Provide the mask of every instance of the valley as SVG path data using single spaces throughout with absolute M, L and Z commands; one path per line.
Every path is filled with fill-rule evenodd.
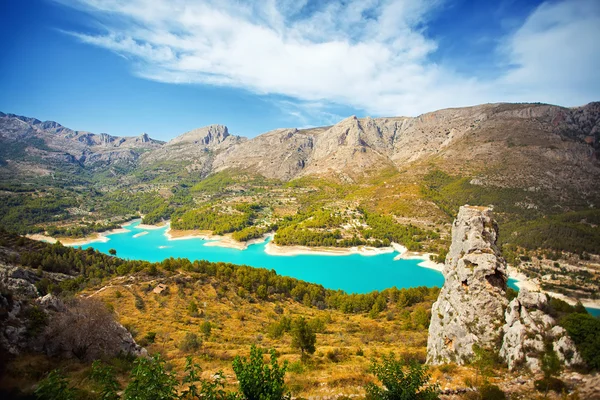
M 507 277 L 518 277 L 518 287 L 552 294 L 549 311 L 557 318 L 588 318 L 584 306 L 597 306 L 600 283 L 600 166 L 598 159 L 600 103 L 570 109 L 542 104 L 492 104 L 433 112 L 414 118 L 348 118 L 330 127 L 276 130 L 250 139 L 233 135 L 221 124 L 189 131 L 166 143 L 141 135 L 124 138 L 74 131 L 57 124 L 9 114 L 0 114 L 0 178 L 1 256 L 5 282 L 31 296 L 16 295 L 23 312 L 14 322 L 19 346 L 31 349 L 47 333 L 28 336 L 30 320 L 40 300 L 31 294 L 100 300 L 136 342 L 151 354 L 161 352 L 167 367 L 181 379 L 187 356 L 193 355 L 203 367 L 202 379 L 210 379 L 221 369 L 227 391 L 236 389 L 233 359 L 248 355 L 252 345 L 275 350 L 281 361 L 288 361 L 286 383 L 293 397 L 327 399 L 364 396 L 369 383 L 378 382 L 369 372 L 371 362 L 393 351 L 405 360 L 426 361 L 429 320 L 442 318 L 430 312 L 444 281 L 440 273 L 450 248 L 455 219 L 462 205 L 492 206 L 498 231 L 497 246 L 509 265 Z M 11 372 L 0 386 L 22 388 L 35 383 L 52 367 L 60 366 L 79 390 L 89 394 L 96 386 L 85 377 L 91 372 L 85 361 L 28 353 L 11 360 Z M 448 400 L 482 388 L 477 364 L 446 363 L 430 367 L 431 377 Z M 534 384 L 520 384 L 522 372 L 512 372 L 496 359 L 484 380 L 519 399 L 535 394 Z M 308 359 L 299 351 L 292 333 L 302 317 L 316 336 L 316 350 Z M 108 357 L 121 382 L 127 382 L 132 361 Z M 514 300 L 515 280 L 510 280 L 501 302 Z M 593 393 L 594 375 L 585 375 L 581 391 Z M 578 373 L 568 369 L 561 378 L 573 386 L 572 375 Z M 18 374 L 32 364 L 39 365 L 29 374 Z

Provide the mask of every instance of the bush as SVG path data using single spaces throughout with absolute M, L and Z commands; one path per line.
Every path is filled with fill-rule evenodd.
M 158 354 L 150 358 L 138 358 L 134 363 L 134 367 L 131 373 L 131 378 L 127 387 L 124 392 L 123 397 L 124 400 L 171 400 L 176 398 L 176 393 L 177 381 L 174 376 L 165 370 L 165 362 Z
M 93 361 L 92 367 L 91 378 L 100 388 L 101 400 L 117 400 L 121 397 L 118 395 L 119 387 L 118 381 L 116 380 L 114 371 L 111 367 L 103 365 L 99 360 Z
M 600 319 L 594 317 L 588 314 L 573 313 L 561 319 L 560 324 L 566 330 L 576 346 L 578 351 L 588 366 L 593 369 L 600 370 L 600 335 L 597 333 L 600 332 Z
M 546 393 L 551 390 L 561 394 L 566 388 L 565 383 L 561 380 L 555 377 L 546 377 L 539 380 L 534 381 L 534 386 L 538 391 Z
M 287 368 L 287 362 L 284 362 L 283 366 L 279 366 L 274 350 L 270 350 L 270 364 L 264 364 L 263 359 L 264 351 L 252 345 L 249 360 L 237 356 L 233 362 L 233 369 L 239 382 L 239 387 L 244 397 L 248 400 L 260 400 L 267 399 L 271 400 L 290 399 L 291 395 L 287 389 L 284 382 L 285 373 Z
M 184 337 L 184 338 L 180 344 L 179 349 L 185 352 L 195 351 L 199 349 L 202 344 L 202 343 L 201 339 L 199 339 L 197 334 L 188 332 Z
M 479 389 L 480 397 L 486 400 L 506 400 L 506 396 L 504 392 L 496 385 L 486 384 Z
M 75 391 L 69 387 L 66 379 L 62 373 L 58 370 L 54 370 L 49 373 L 47 377 L 40 382 L 35 392 L 36 398 L 44 400 L 75 400 Z
M 429 383 L 430 377 L 427 366 L 414 362 L 406 363 L 401 360 L 397 360 L 394 354 L 392 353 L 387 356 L 384 356 L 381 364 L 373 360 L 370 370 L 379 380 L 383 386 L 381 387 L 370 382 L 365 388 L 366 392 L 366 399 L 371 400 L 403 400 L 407 399 L 424 400 L 435 400 L 439 399 L 439 389 L 438 385 Z
M 315 351 L 316 335 L 312 329 L 303 317 L 300 317 L 293 322 L 291 331 L 292 335 L 292 347 L 300 349 L 301 351 L 302 358 L 306 357 L 307 354 L 313 354 Z
M 211 334 L 212 326 L 210 322 L 209 321 L 205 321 L 200 325 L 200 329 L 206 339 L 208 339 L 209 338 Z
M 143 311 L 145 310 L 145 303 L 143 299 L 138 295 L 136 293 L 135 298 L 135 306 L 138 310 Z

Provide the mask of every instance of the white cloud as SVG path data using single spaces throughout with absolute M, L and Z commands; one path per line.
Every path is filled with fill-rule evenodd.
M 71 33 L 83 42 L 109 49 L 131 60 L 135 73 L 144 78 L 165 82 L 222 85 L 242 88 L 263 94 L 279 94 L 298 99 L 297 107 L 310 111 L 325 113 L 327 101 L 365 110 L 374 115 L 412 115 L 444 107 L 474 104 L 491 101 L 545 101 L 571 105 L 593 100 L 599 92 L 600 26 L 600 3 L 594 0 L 575 0 L 543 4 L 534 11 L 520 28 L 504 40 L 501 50 L 507 65 L 507 72 L 492 80 L 478 80 L 476 70 L 472 77 L 461 76 L 448 67 L 431 62 L 430 57 L 438 45 L 422 32 L 430 13 L 438 4 L 438 0 L 361 0 L 317 2 L 319 9 L 307 13 L 304 9 L 308 1 L 270 0 L 244 5 L 236 0 L 191 1 L 181 0 L 55 0 L 70 6 L 80 8 L 102 21 L 105 31 L 99 34 Z M 285 104 L 282 108 L 294 113 L 299 111 Z

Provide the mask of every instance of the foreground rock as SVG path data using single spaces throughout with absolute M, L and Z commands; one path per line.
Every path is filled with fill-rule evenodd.
M 542 310 L 547 309 L 548 299 L 546 295 L 542 293 L 530 292 L 526 289 L 521 289 L 517 298 L 513 299 L 506 310 L 506 323 L 503 328 L 504 337 L 502 346 L 500 350 L 500 355 L 507 363 L 511 370 L 523 365 L 534 372 L 539 372 L 541 368 L 541 358 L 545 351 L 546 343 L 550 344 L 560 360 L 567 366 L 581 365 L 583 361 L 578 353 L 573 342 L 564 329 L 557 325 L 556 320 Z
M 429 331 L 427 354 L 428 362 L 433 364 L 450 363 L 465 364 L 473 358 L 475 345 L 494 351 L 499 351 L 499 355 L 507 364 L 511 371 L 522 366 L 533 372 L 541 372 L 541 359 L 548 350 L 553 350 L 564 365 L 570 368 L 584 363 L 568 333 L 546 312 L 550 309 L 549 298 L 546 294 L 522 289 L 509 305 L 506 296 L 507 282 L 506 263 L 496 245 L 498 231 L 490 208 L 462 206 L 452 228 L 452 243 L 444 267 L 445 282 L 438 299 L 432 306 L 432 316 Z
M 437 301 L 433 303 L 427 350 L 428 362 L 434 364 L 454 362 L 460 364 L 468 362 L 473 357 L 473 344 L 489 348 L 498 348 L 502 340 L 502 328 L 504 324 L 504 311 L 508 302 L 505 295 L 507 279 L 506 264 L 496 245 L 498 230 L 489 208 L 462 206 L 452 228 L 452 242 L 443 271 L 445 282 Z
M 54 283 L 73 278 L 66 275 L 46 272 L 39 274 L 26 268 L 0 263 L 0 356 L 7 354 L 14 356 L 28 352 L 44 353 L 48 355 L 68 358 L 75 357 L 84 361 L 106 355 L 131 354 L 137 356 L 147 356 L 147 351 L 136 343 L 129 331 L 115 320 L 113 316 L 103 303 L 89 299 L 73 299 L 66 304 L 59 298 L 50 293 L 40 298 L 35 283 L 44 277 Z

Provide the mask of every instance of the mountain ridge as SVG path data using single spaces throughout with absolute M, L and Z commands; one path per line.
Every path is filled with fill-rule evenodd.
M 571 108 L 535 103 L 498 103 L 438 110 L 414 117 L 346 118 L 332 126 L 306 129 L 288 128 L 275 129 L 252 138 L 232 135 L 225 125 L 214 124 L 188 131 L 166 142 L 151 139 L 146 133 L 136 137 L 122 137 L 71 130 L 54 121 L 46 121 L 0 112 L 0 142 L 21 142 L 23 154 L 35 153 L 41 170 L 52 170 L 42 161 L 46 158 L 54 162 L 58 158 L 67 163 L 76 163 L 83 167 L 102 167 L 125 166 L 129 169 L 151 169 L 169 163 L 168 169 L 178 169 L 203 176 L 229 169 L 238 169 L 285 181 L 306 176 L 330 176 L 342 181 L 354 182 L 375 171 L 391 168 L 398 170 L 420 164 L 441 164 L 446 171 L 456 170 L 477 175 L 488 169 L 495 169 L 495 176 L 484 177 L 489 184 L 525 187 L 536 186 L 534 181 L 548 181 L 550 186 L 558 186 L 569 180 L 585 181 L 580 187 L 590 186 L 591 178 L 600 177 L 598 158 L 600 147 L 600 101 L 580 107 Z M 509 161 L 514 161 L 519 168 L 533 171 L 527 179 L 518 171 L 512 169 Z M 41 139 L 43 143 L 31 146 L 25 143 L 30 138 Z M 11 154 L 3 154 L 5 167 Z M 577 168 L 576 177 L 565 172 Z M 548 169 L 537 168 L 534 164 L 547 165 Z M 510 179 L 504 168 L 516 177 Z M 562 162 L 567 168 L 556 168 Z

